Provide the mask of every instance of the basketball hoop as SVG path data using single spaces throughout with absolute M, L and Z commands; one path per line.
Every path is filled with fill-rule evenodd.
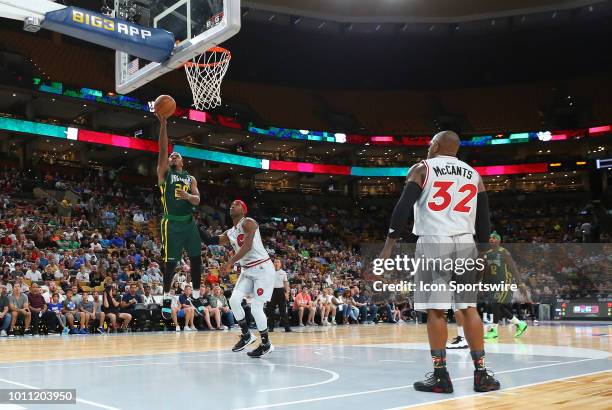
M 221 98 L 220 94 L 222 81 L 226 73 L 231 57 L 230 51 L 221 47 L 214 47 L 184 64 L 185 70 L 193 96 L 193 106 L 199 110 L 211 109 L 221 105 Z

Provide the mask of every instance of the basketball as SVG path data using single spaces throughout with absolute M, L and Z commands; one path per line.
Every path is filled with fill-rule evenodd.
M 155 112 L 165 118 L 167 118 L 174 114 L 176 107 L 176 102 L 171 96 L 167 95 L 161 95 L 154 101 L 154 108 Z

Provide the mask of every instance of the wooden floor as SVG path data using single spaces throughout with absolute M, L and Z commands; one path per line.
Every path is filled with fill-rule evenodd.
M 237 333 L 215 332 L 168 333 L 144 333 L 107 336 L 20 337 L 0 340 L 0 364 L 51 360 L 56 359 L 76 359 L 184 352 L 197 352 L 227 350 L 236 342 Z M 417 407 L 432 409 L 479 409 L 483 408 L 504 409 L 559 408 L 610 409 L 612 401 L 612 371 L 512 389 L 506 389 L 495 393 L 451 400 Z M 275 346 L 313 345 L 322 344 L 347 345 L 427 342 L 426 327 L 422 325 L 406 324 L 402 325 L 354 326 L 339 326 L 324 332 L 303 328 L 293 333 L 275 332 L 270 335 Z M 531 326 L 521 339 L 514 340 L 511 328 L 500 328 L 499 343 L 577 347 L 612 352 L 612 324 L 605 326 Z M 454 336 L 455 329 L 451 327 L 449 331 L 450 337 Z

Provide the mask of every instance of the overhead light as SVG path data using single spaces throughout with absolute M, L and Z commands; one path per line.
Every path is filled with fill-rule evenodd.
M 83 104 L 83 107 L 87 107 L 87 104 Z
M 327 22 L 322 22 L 318 25 L 318 29 L 320 29 L 324 27 L 326 23 Z
M 11 95 L 14 97 L 18 96 L 14 93 Z
M 270 22 L 276 17 L 276 14 L 272 14 L 268 19 L 269 23 Z

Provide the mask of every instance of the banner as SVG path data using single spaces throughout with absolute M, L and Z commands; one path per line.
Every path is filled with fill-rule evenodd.
M 46 29 L 57 32 L 106 47 L 124 52 L 150 61 L 163 62 L 171 55 L 175 42 L 174 34 L 165 30 L 140 26 L 132 23 L 114 18 L 88 10 L 75 7 L 68 7 L 63 9 L 46 13 L 45 18 L 41 26 Z

